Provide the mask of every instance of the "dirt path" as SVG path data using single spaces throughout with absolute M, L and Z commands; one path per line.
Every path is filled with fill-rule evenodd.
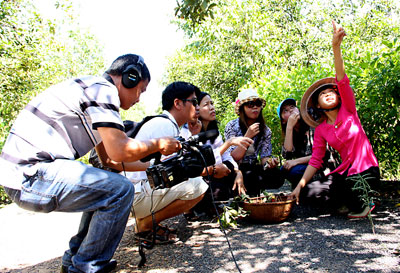
M 0 250 L 0 271 L 10 268 L 22 268 L 37 264 L 61 256 L 68 247 L 69 238 L 75 234 L 77 230 L 81 213 L 60 213 L 56 212 L 47 214 L 31 212 L 20 208 L 14 204 L 10 204 L 0 210 L 0 241 L 1 245 Z
M 288 220 L 280 224 L 266 225 L 242 222 L 237 229 L 231 229 L 227 231 L 229 241 L 232 247 L 235 258 L 242 272 L 400 272 L 400 210 L 393 205 L 400 201 L 389 196 L 388 202 L 384 202 L 374 211 L 373 218 L 376 234 L 371 233 L 371 224 L 367 219 L 352 221 L 339 216 L 333 216 L 323 210 L 319 209 L 296 206 Z M 81 213 L 72 214 L 55 212 L 48 214 L 35 213 L 20 209 L 14 203 L 0 210 L 0 272 L 46 273 L 59 272 L 61 258 L 70 238 L 77 230 Z M 203 222 L 187 222 L 181 215 L 166 221 L 170 226 L 178 228 L 179 242 L 173 245 L 156 246 L 153 250 L 146 250 L 147 263 L 145 268 L 140 270 L 136 267 L 140 259 L 133 237 L 133 218 L 129 221 L 121 243 L 114 256 L 119 262 L 116 272 L 238 272 L 229 250 L 227 242 L 217 223 Z

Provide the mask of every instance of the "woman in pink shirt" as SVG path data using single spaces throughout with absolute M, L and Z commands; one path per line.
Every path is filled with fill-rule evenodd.
M 291 195 L 298 198 L 302 189 L 322 165 L 327 143 L 341 154 L 342 163 L 331 173 L 337 173 L 337 178 L 331 188 L 334 199 L 341 200 L 349 210 L 348 218 L 364 218 L 375 208 L 372 204 L 366 206 L 359 191 L 353 190 L 354 181 L 346 178 L 358 175 L 372 178 L 367 181 L 373 189 L 379 181 L 379 167 L 370 143 L 363 129 L 356 110 L 354 94 L 349 84 L 349 80 L 345 72 L 340 46 L 343 39 L 346 34 L 341 27 L 337 29 L 333 21 L 333 37 L 332 41 L 336 78 L 327 78 L 317 81 L 307 90 L 302 99 L 301 106 L 301 112 L 304 119 L 310 126 L 316 127 L 315 132 L 312 156 L 303 176 Z

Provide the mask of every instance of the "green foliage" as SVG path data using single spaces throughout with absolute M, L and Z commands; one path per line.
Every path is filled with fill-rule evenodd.
M 0 86 L 1 90 L 0 99 L 0 149 L 1 149 L 13 121 L 19 112 L 31 98 L 49 86 L 71 77 L 86 74 L 96 74 L 104 70 L 104 61 L 102 57 L 102 48 L 99 43 L 90 33 L 80 29 L 75 20 L 76 16 L 69 1 L 63 0 L 56 3 L 59 16 L 54 20 L 45 20 L 38 12 L 33 5 L 34 1 L 9 0 L 0 2 L 0 22 L 1 26 L 0 33 Z
M 274 154 L 279 154 L 281 145 L 281 130 L 276 108 L 282 99 L 293 96 L 300 105 L 302 95 L 312 83 L 322 78 L 334 76 L 333 57 L 331 46 L 333 19 L 344 27 L 348 36 L 344 40 L 342 47 L 346 70 L 356 95 L 358 113 L 380 163 L 383 176 L 387 178 L 399 178 L 398 141 L 400 136 L 399 127 L 399 54 L 397 38 L 399 37 L 399 7 L 391 0 L 365 1 L 357 2 L 351 1 L 335 2 L 323 0 L 316 1 L 274 0 L 220 0 L 218 4 L 218 9 L 214 9 L 214 19 L 207 18 L 197 28 L 195 33 L 185 22 L 177 21 L 178 26 L 186 32 L 188 39 L 187 45 L 171 58 L 166 77 L 165 83 L 177 80 L 184 80 L 192 83 L 211 94 L 216 104 L 217 114 L 222 132 L 228 121 L 236 118 L 232 104 L 235 100 L 240 89 L 252 87 L 268 102 L 262 114 L 273 133 L 273 143 Z
M 364 175 L 356 174 L 358 175 L 348 177 L 347 176 L 346 181 L 353 184 L 352 191 L 354 191 L 359 194 L 359 198 L 363 203 L 363 207 L 367 207 L 370 208 L 374 206 L 374 199 L 373 195 L 376 195 L 376 191 L 372 190 L 367 180 L 375 179 L 372 177 L 367 176 L 369 175 Z M 370 221 L 373 233 L 375 234 L 375 230 L 373 220 L 371 215 L 369 212 L 368 217 L 369 221 Z
M 189 22 L 191 27 L 195 27 L 196 25 L 200 24 L 208 17 L 213 18 L 213 14 L 212 10 L 216 5 L 213 0 L 177 0 L 177 6 L 175 9 L 175 15 L 179 18 L 184 19 Z
M 57 19 L 45 20 L 38 12 L 34 6 L 34 0 L 2 0 L 0 4 L 0 90 L 0 152 L 13 122 L 19 112 L 28 102 L 34 96 L 51 85 L 75 76 L 89 74 L 98 74 L 104 70 L 103 52 L 99 42 L 88 32 L 80 28 L 76 21 L 76 16 L 70 2 L 66 0 L 61 0 L 56 2 Z M 0 203 L 9 201 L 0 186 Z M 84 157 L 83 162 L 88 161 Z
M 1 185 L 0 188 L 0 209 L 2 205 L 9 204 L 12 202 L 11 200 L 5 192 L 3 187 Z
M 247 195 L 240 195 L 242 196 L 237 196 L 230 201 L 229 204 L 222 204 L 221 206 L 223 211 L 221 213 L 218 221 L 223 228 L 227 228 L 231 227 L 236 228 L 238 223 L 236 222 L 240 219 L 243 219 L 249 215 L 249 212 L 244 210 L 242 206 L 243 201 L 249 198 L 248 197 Z
M 146 105 L 144 102 L 140 101 L 140 102 L 136 104 L 128 110 L 122 110 L 120 111 L 122 119 L 123 120 L 130 120 L 138 122 L 142 120 L 145 116 L 149 115 L 146 110 Z

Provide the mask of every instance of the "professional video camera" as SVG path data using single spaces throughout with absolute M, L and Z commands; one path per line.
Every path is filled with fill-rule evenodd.
M 182 148 L 176 155 L 163 161 L 160 161 L 161 155 L 160 153 L 155 153 L 144 159 L 141 161 L 147 161 L 152 158 L 155 158 L 155 163 L 146 170 L 150 185 L 153 189 L 168 188 L 194 177 L 199 177 L 205 167 L 215 164 L 215 159 L 212 147 L 209 145 L 201 145 L 200 143 L 219 135 L 217 130 L 210 130 L 191 137 L 187 141 L 181 137 L 176 138 L 181 142 Z

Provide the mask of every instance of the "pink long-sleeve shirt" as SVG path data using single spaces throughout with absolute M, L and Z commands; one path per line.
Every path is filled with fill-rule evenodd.
M 315 132 L 312 156 L 309 162 L 310 165 L 318 169 L 322 166 L 324 156 L 327 143 L 339 152 L 342 162 L 332 173 L 337 172 L 342 174 L 348 169 L 348 175 L 358 174 L 373 166 L 378 166 L 378 162 L 375 156 L 371 145 L 363 129 L 355 107 L 355 98 L 352 90 L 350 86 L 348 78 L 346 74 L 340 82 L 336 80 L 342 103 L 340 108 L 334 125 L 330 124 L 324 121 L 316 127 Z

